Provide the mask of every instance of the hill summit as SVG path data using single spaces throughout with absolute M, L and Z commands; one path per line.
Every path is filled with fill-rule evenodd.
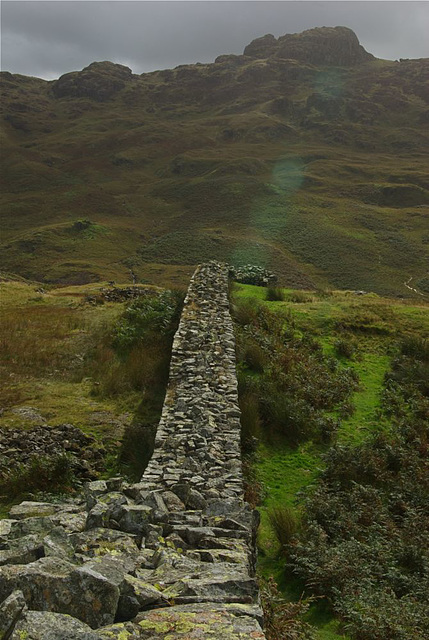
M 212 64 L 189 64 L 139 75 L 115 62 L 96 62 L 51 82 L 8 73 L 2 73 L 1 134 L 3 151 L 1 172 L 8 186 L 1 196 L 2 222 L 2 258 L 7 272 L 50 283 L 85 283 L 98 280 L 139 281 L 161 284 L 184 282 L 196 265 L 209 259 L 228 262 L 237 267 L 250 263 L 277 273 L 283 283 L 299 288 L 337 287 L 399 295 L 429 292 L 427 275 L 429 183 L 426 168 L 429 139 L 426 125 L 429 120 L 428 59 L 392 61 L 379 60 L 364 50 L 354 32 L 345 27 L 323 27 L 276 38 L 268 34 L 249 43 L 242 55 L 220 54 Z
M 336 27 L 321 27 L 312 29 L 296 34 L 287 34 L 277 39 L 273 35 L 269 34 L 254 40 L 244 49 L 244 55 L 256 58 L 264 58 L 273 57 L 285 59 L 293 59 L 312 64 L 321 65 L 350 66 L 375 59 L 373 55 L 369 53 L 361 46 L 355 33 L 347 27 L 338 26 Z

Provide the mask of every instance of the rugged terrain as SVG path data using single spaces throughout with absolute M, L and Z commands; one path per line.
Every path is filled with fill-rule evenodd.
M 396 296 L 428 293 L 427 261 L 429 184 L 425 170 L 428 136 L 424 129 L 429 119 L 428 59 L 392 61 L 377 60 L 360 46 L 355 33 L 344 27 L 314 29 L 276 39 L 269 34 L 250 43 L 242 55 L 220 55 L 213 64 L 194 64 L 135 76 L 127 67 L 108 62 L 96 62 L 51 82 L 4 72 L 2 76 L 2 174 L 5 184 L 2 197 L 2 259 L 7 271 L 38 281 L 63 284 L 95 282 L 108 279 L 159 284 L 184 282 L 196 264 L 211 257 L 237 264 L 251 262 L 275 270 L 285 284 L 298 288 L 333 287 L 361 289 Z

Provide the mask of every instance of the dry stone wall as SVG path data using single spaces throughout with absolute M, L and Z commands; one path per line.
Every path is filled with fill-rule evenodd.
M 164 640 L 212 638 L 222 640 L 264 639 L 258 587 L 254 574 L 257 515 L 244 500 L 240 453 L 240 430 L 233 330 L 228 305 L 228 271 L 225 265 L 210 263 L 199 267 L 192 278 L 173 347 L 168 388 L 152 457 L 140 482 L 129 485 L 120 478 L 87 483 L 84 498 L 64 503 L 23 503 L 12 508 L 9 518 L 0 523 L 0 640 L 78 639 L 93 640 Z

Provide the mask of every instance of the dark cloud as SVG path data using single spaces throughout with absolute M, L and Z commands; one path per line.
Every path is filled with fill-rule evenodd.
M 423 57 L 428 56 L 427 37 L 429 30 L 429 2 L 365 1 L 300 2 L 242 1 L 147 1 L 143 2 L 115 1 L 3 1 L 1 2 L 2 24 L 2 70 L 53 79 L 70 70 L 80 69 L 95 60 L 109 60 L 126 64 L 137 73 L 176 66 L 180 64 L 213 61 L 216 56 L 225 53 L 242 53 L 243 48 L 253 39 L 269 32 L 277 36 L 319 26 L 347 26 L 353 29 L 366 49 L 378 57 L 389 59 Z

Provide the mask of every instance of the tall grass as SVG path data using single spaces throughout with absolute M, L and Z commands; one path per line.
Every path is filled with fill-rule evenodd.
M 48 371 L 66 364 L 68 359 L 75 351 L 75 345 L 70 337 L 74 332 L 86 330 L 86 322 L 84 316 L 75 309 L 71 308 L 44 306 L 29 306 L 4 309 L 1 316 L 0 349 L 0 364 L 8 367 L 9 371 L 16 373 L 29 373 L 29 367 L 33 375 L 43 375 Z
M 284 301 L 285 298 L 284 293 L 282 289 L 278 287 L 268 287 L 266 293 L 265 299 L 268 301 Z
M 274 532 L 276 538 L 280 546 L 282 553 L 286 553 L 286 549 L 287 547 L 297 535 L 299 530 L 299 522 L 293 510 L 286 506 L 275 506 L 268 510 L 268 516 L 270 524 Z

